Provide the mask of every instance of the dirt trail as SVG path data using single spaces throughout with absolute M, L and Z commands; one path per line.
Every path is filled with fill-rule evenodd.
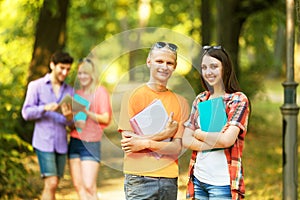
M 113 200 L 111 199 L 118 200 L 125 200 L 123 189 L 123 178 L 119 178 L 117 179 L 113 179 L 107 180 L 101 184 L 98 188 L 98 194 L 99 200 Z M 68 185 L 66 188 L 66 184 L 63 188 L 64 182 L 68 181 L 72 181 L 70 180 L 64 180 L 61 184 L 57 194 L 57 196 L 56 194 L 57 200 L 79 200 L 79 199 L 75 190 L 72 185 Z
M 123 177 L 119 177 L 121 178 L 116 178 L 102 181 L 98 187 L 98 194 L 99 200 L 125 200 L 125 198 L 123 190 Z M 71 184 L 70 185 L 71 180 L 64 179 L 61 183 L 58 191 L 56 197 L 57 200 L 79 200 L 75 190 Z M 184 177 L 180 178 L 179 179 L 179 185 L 178 200 L 184 200 L 185 198 L 185 189 L 183 185 L 183 181 Z
M 123 157 L 123 152 L 119 146 L 120 140 L 120 135 L 109 132 L 109 137 L 104 134 L 102 139 L 101 152 L 101 160 L 101 164 L 97 181 L 98 191 L 99 200 L 125 200 L 124 192 L 123 188 L 124 176 L 122 171 Z M 67 164 L 65 169 L 64 178 L 60 182 L 56 195 L 56 200 L 79 200 L 76 192 L 74 187 L 73 187 L 68 164 Z M 28 160 L 31 160 L 31 164 L 26 166 L 32 169 L 36 174 L 30 178 L 30 183 L 32 187 L 36 187 L 38 193 L 42 191 L 43 185 L 43 181 L 39 177 L 39 171 L 37 157 L 33 154 Z M 181 172 L 178 181 L 179 191 L 178 196 L 178 200 L 183 200 L 185 195 L 185 186 L 187 182 L 186 172 Z M 187 171 L 187 167 L 185 164 L 184 167 L 181 167 L 181 171 Z M 185 155 L 180 158 L 189 158 L 189 155 Z M 110 128 L 116 130 L 115 126 Z M 186 163 L 188 161 L 183 161 Z

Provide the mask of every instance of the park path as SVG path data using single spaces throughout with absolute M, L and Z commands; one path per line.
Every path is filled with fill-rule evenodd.
M 118 145 L 114 145 L 115 143 L 119 143 L 119 138 L 109 138 L 103 135 L 101 144 L 102 148 L 102 161 L 99 172 L 98 179 L 98 192 L 99 200 L 125 200 L 124 192 L 123 188 L 124 176 L 122 172 L 123 152 Z M 68 165 L 67 164 L 64 177 L 61 181 L 57 193 L 56 200 L 79 200 L 75 190 L 72 184 L 71 178 Z M 185 200 L 185 186 L 187 182 L 187 165 L 185 170 L 183 169 L 178 179 L 179 192 L 178 193 L 178 200 Z M 189 158 L 189 155 L 184 156 Z M 113 126 L 112 129 L 116 129 Z
M 125 200 L 125 198 L 123 188 L 123 177 L 118 177 L 120 178 L 107 179 L 109 180 L 102 181 L 98 187 L 98 194 L 99 200 Z M 79 200 L 79 199 L 74 188 L 71 184 L 70 185 L 71 181 L 70 179 L 65 179 L 60 183 L 60 187 L 57 193 L 56 198 L 58 200 Z M 185 189 L 184 185 L 186 178 L 182 174 L 179 178 L 179 183 L 178 200 L 184 200 L 185 198 Z M 100 174 L 101 176 L 101 171 Z
M 99 200 L 125 200 L 123 189 L 123 178 L 117 178 L 113 179 L 107 180 L 101 184 L 98 188 L 98 194 Z M 70 181 L 72 180 L 65 180 L 60 184 L 60 188 L 57 193 L 56 198 L 58 200 L 79 200 L 79 199 L 73 186 L 69 184 L 67 184 L 63 182 Z

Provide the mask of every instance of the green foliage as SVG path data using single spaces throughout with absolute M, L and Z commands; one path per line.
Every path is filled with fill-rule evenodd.
M 243 29 L 241 40 L 241 64 L 242 68 L 251 67 L 255 71 L 262 73 L 267 73 L 274 69 L 274 61 L 277 59 L 274 56 L 277 38 L 276 34 L 278 27 L 285 25 L 285 13 L 272 8 L 265 11 L 256 13 L 252 16 L 248 18 Z
M 24 85 L 20 84 L 23 81 L 19 80 L 22 79 L 22 75 L 17 75 L 17 72 L 15 72 L 16 76 L 10 76 L 11 78 L 11 83 L 4 84 L 0 84 L 0 94 L 2 98 L 0 100 L 0 132 L 13 132 L 16 126 L 18 126 L 18 120 L 20 116 L 20 111 L 22 104 Z M 17 71 L 18 70 L 11 69 L 9 73 L 13 73 L 13 71 Z M 16 85 L 14 83 L 20 83 Z M 14 90 L 11 89 L 14 88 Z M 9 119 L 9 124 L 8 122 Z
M 32 173 L 30 170 L 25 167 L 24 159 L 28 156 L 29 152 L 32 152 L 32 148 L 30 144 L 26 143 L 17 136 L 12 134 L 7 134 L 2 132 L 0 135 L 0 146 L 6 148 L 0 148 L 0 158 L 1 156 L 0 165 L 0 195 L 1 199 L 14 199 L 17 197 L 25 197 L 29 195 L 32 196 L 33 190 L 34 190 L 27 182 L 28 175 Z
M 141 28 L 142 26 L 153 27 L 163 27 L 173 29 L 181 33 L 189 35 L 197 41 L 199 41 L 200 36 L 200 24 L 198 8 L 201 0 L 185 2 L 174 2 L 170 0 L 164 1 L 155 0 L 153 1 L 149 1 L 150 10 L 150 14 L 149 18 L 145 17 L 145 13 L 139 13 L 140 2 L 132 0 L 128 1 L 118 0 L 113 1 L 109 0 L 93 1 L 90 0 L 86 1 L 70 1 L 69 16 L 67 26 L 68 31 L 67 34 L 67 47 L 76 58 L 84 57 L 97 45 L 114 35 L 124 31 L 137 28 Z M 145 18 L 143 22 L 142 21 L 141 17 Z
M 278 61 L 276 60 L 280 59 L 279 62 L 282 62 L 281 58 L 276 58 L 275 56 L 284 56 L 282 55 L 276 55 L 276 48 L 284 48 L 282 47 L 277 47 L 276 44 L 278 37 L 276 33 L 279 27 L 284 25 L 285 21 L 284 17 L 285 13 L 281 10 L 275 7 L 271 8 L 263 11 L 257 12 L 249 17 L 243 26 L 243 30 L 241 34 L 240 45 L 240 53 L 239 51 L 241 73 L 239 79 L 244 92 L 251 98 L 260 91 L 263 91 L 264 89 L 263 81 L 270 72 L 274 74 L 280 74 L 280 73 L 276 67 Z M 250 86 L 255 85 L 255 88 Z
M 35 26 L 35 22 L 37 17 L 38 11 L 41 1 L 22 0 L 16 1 L 7 1 L 0 1 L 0 44 L 0 65 L 1 69 L 0 78 L 0 132 L 7 132 L 12 133 L 18 125 L 18 119 L 20 116 L 20 110 L 22 105 L 26 83 L 26 74 L 31 57 L 34 38 L 33 38 Z
M 263 83 L 264 78 L 265 78 L 263 73 L 261 73 L 253 68 L 252 67 L 249 69 L 241 72 L 239 80 L 239 82 L 243 92 L 246 94 L 249 99 L 254 98 L 257 93 L 263 91 L 264 91 L 264 81 Z M 254 85 L 256 86 L 253 86 Z
M 26 85 L 26 74 L 29 64 L 34 38 L 35 23 L 38 13 L 38 9 L 42 1 L 23 0 L 15 1 L 7 1 L 0 1 L 0 66 L 1 70 L 0 77 L 0 155 L 0 199 L 15 199 L 19 196 L 20 197 L 28 195 L 32 196 L 35 193 L 28 183 L 27 178 L 32 172 L 24 166 L 27 164 L 23 162 L 26 157 L 32 150 L 31 146 L 14 134 L 15 130 L 19 127 L 18 119 L 20 118 L 20 112 L 23 101 L 24 93 Z

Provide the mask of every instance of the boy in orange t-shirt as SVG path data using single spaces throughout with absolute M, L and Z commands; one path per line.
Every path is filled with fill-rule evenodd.
M 189 113 L 189 106 L 186 100 L 181 96 L 167 89 L 167 85 L 168 81 L 176 67 L 177 63 L 177 46 L 170 43 L 158 42 L 153 45 L 150 51 L 147 60 L 147 65 L 150 70 L 150 81 L 124 96 L 122 103 L 119 124 L 119 129 L 122 134 L 121 146 L 125 154 L 124 158 L 125 188 L 126 200 L 151 199 L 177 199 L 178 156 L 181 152 L 182 146 L 183 123 L 188 119 Z M 129 122 L 131 118 L 151 104 L 156 99 L 160 99 L 169 115 L 169 119 L 164 130 L 158 133 L 151 135 L 137 135 L 133 130 Z M 148 152 L 151 151 L 161 154 L 159 158 Z M 162 141 L 170 137 L 172 141 Z

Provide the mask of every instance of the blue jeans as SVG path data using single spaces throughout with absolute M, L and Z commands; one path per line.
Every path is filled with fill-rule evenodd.
M 153 177 L 139 176 L 128 174 L 126 174 L 125 177 L 124 189 L 126 198 L 126 200 L 176 200 L 177 198 L 177 192 L 178 188 L 177 183 L 177 178 L 171 178 Z
M 200 200 L 231 200 L 231 192 L 230 185 L 221 186 L 217 186 L 208 184 L 201 182 L 194 176 L 193 179 L 195 195 L 195 199 Z
M 100 151 L 101 147 L 101 143 L 100 141 L 96 142 L 88 142 L 80 140 L 76 138 L 71 137 L 69 144 L 69 149 L 68 153 L 69 159 L 78 158 L 80 158 L 80 160 L 90 160 L 98 162 L 102 161 L 101 160 L 101 153 Z
M 64 173 L 64 169 L 66 161 L 67 155 L 65 154 L 61 154 L 53 152 L 45 152 L 35 149 L 35 151 L 37 155 L 40 168 L 41 175 L 42 177 L 55 176 L 62 177 Z

